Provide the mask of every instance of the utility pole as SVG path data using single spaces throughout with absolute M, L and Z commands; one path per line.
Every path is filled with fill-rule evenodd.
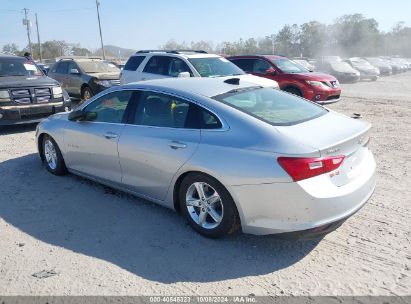
M 25 18 L 23 21 L 23 24 L 26 25 L 27 35 L 28 37 L 29 47 L 31 55 L 32 57 L 33 55 L 31 42 L 30 35 L 30 21 L 28 19 L 28 11 L 30 11 L 26 8 L 24 8 Z
M 105 53 L 103 41 L 102 34 L 100 18 L 99 11 L 99 4 L 100 6 L 99 0 L 96 0 L 96 5 L 97 13 L 99 28 L 101 44 L 102 53 L 103 57 L 103 60 L 107 59 L 105 57 Z
M 269 36 L 266 36 L 265 38 L 270 40 L 272 45 L 272 53 L 274 56 L 275 52 L 275 35 L 273 34 Z
M 40 40 L 39 29 L 38 22 L 37 13 L 35 13 L 36 24 L 37 32 L 38 43 L 39 49 L 39 57 L 41 63 L 42 61 L 42 49 Z

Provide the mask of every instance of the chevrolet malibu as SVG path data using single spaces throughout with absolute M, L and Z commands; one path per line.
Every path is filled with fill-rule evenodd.
M 53 115 L 39 124 L 36 131 L 39 154 L 48 171 L 56 175 L 63 175 L 69 172 L 133 194 L 181 212 L 196 231 L 207 237 L 220 237 L 240 229 L 247 234 L 290 234 L 315 235 L 329 232 L 362 207 L 374 191 L 376 165 L 372 154 L 368 147 L 370 124 L 359 120 L 355 120 L 303 99 L 280 91 L 272 86 L 261 87 L 234 77 L 212 78 L 160 79 L 114 87 L 95 96 L 72 112 Z

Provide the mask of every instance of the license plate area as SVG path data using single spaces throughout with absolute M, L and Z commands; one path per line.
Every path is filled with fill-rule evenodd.
M 337 186 L 342 186 L 348 183 L 362 173 L 362 165 L 364 157 L 365 157 L 367 148 L 365 147 L 360 147 L 357 151 L 345 157 L 342 165 L 338 169 L 334 171 L 329 173 L 332 182 Z

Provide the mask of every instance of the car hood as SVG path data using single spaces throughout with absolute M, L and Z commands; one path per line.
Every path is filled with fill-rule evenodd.
M 89 73 L 89 75 L 90 75 L 97 78 L 97 79 L 104 80 L 115 80 L 120 79 L 120 72 L 116 72 L 112 73 Z
M 349 65 L 348 63 L 342 62 L 330 62 L 330 64 L 332 68 L 335 72 L 346 73 L 356 73 L 356 70 Z
M 300 73 L 290 74 L 288 75 L 292 76 L 297 79 L 302 80 L 324 81 L 336 81 L 336 78 L 333 76 L 328 74 L 315 72 L 308 72 L 306 73 Z
M 59 83 L 55 80 L 45 76 L 10 76 L 6 77 L 0 77 L 0 88 L 21 87 L 32 87 L 45 86 L 58 85 Z

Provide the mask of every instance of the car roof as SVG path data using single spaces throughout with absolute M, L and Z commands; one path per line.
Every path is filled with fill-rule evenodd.
M 258 86 L 258 84 L 241 80 L 240 78 L 233 76 L 229 76 L 227 77 L 203 78 L 199 77 L 181 78 L 165 78 L 131 83 L 123 86 L 139 88 L 146 87 L 165 89 L 172 91 L 176 90 L 211 97 L 225 93 L 234 89 L 238 89 Z M 231 84 L 224 81 L 228 79 L 240 79 L 238 84 Z
M 180 53 L 165 51 L 160 51 L 162 50 L 158 51 L 138 52 L 134 54 L 131 56 L 146 56 L 148 55 L 163 56 L 182 57 L 187 58 L 216 58 L 221 57 L 221 56 L 214 54 L 203 53 L 193 52 L 178 52 Z
M 265 58 L 270 60 L 283 59 L 288 59 L 287 57 L 278 55 L 239 55 L 235 56 L 227 56 L 228 59 L 233 58 L 231 59 L 240 58 Z
M 0 54 L 0 58 L 15 59 L 23 59 L 27 60 L 27 58 L 22 56 L 11 55 L 5 54 Z

